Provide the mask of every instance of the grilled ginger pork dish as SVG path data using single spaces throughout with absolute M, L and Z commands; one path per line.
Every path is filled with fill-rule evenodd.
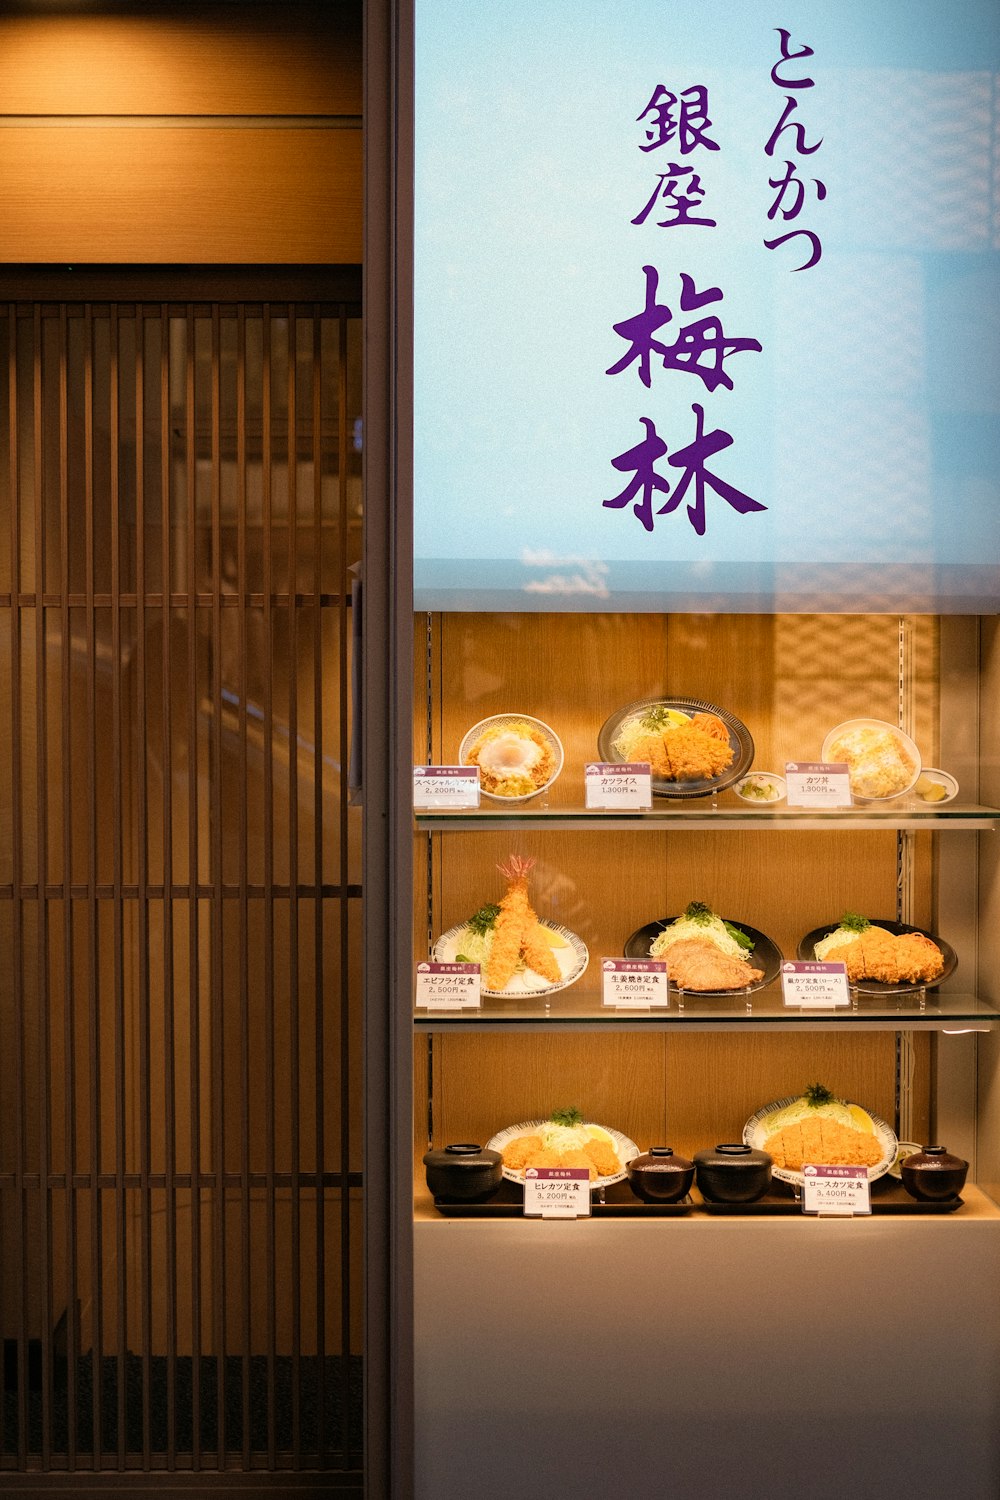
M 844 962 L 849 982 L 865 979 L 888 983 L 931 983 L 944 971 L 944 957 L 939 947 L 923 933 L 894 934 L 853 913 L 848 913 L 842 920 L 839 928 L 816 945 L 816 957 L 824 962 Z
M 682 989 L 696 991 L 711 991 L 744 988 L 763 979 L 765 973 L 752 965 L 750 959 L 753 943 L 742 930 L 723 920 L 703 902 L 690 902 L 682 916 L 667 925 L 651 943 L 649 956 L 666 959 L 669 979 Z
M 705 991 L 742 988 L 763 978 L 763 971 L 755 968 L 745 959 L 732 957 L 720 951 L 709 938 L 685 938 L 672 945 L 666 955 L 669 979 L 685 990 Z

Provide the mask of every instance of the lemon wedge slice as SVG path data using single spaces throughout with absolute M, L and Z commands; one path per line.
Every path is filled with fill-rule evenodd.
M 543 926 L 541 930 L 549 946 L 554 949 L 561 948 L 568 946 L 567 939 L 561 934 L 549 928 Z
M 870 1115 L 860 1106 L 856 1104 L 849 1104 L 848 1111 L 855 1126 L 859 1131 L 875 1134 L 875 1125 Z
M 591 1139 L 600 1140 L 610 1145 L 615 1146 L 615 1140 L 606 1129 L 598 1125 L 590 1124 L 585 1127 L 587 1134 Z

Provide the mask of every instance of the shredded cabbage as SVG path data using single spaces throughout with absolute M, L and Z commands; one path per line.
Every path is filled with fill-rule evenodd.
M 749 962 L 749 954 L 728 931 L 722 919 L 714 914 L 706 921 L 682 916 L 672 923 L 654 939 L 650 949 L 651 956 L 659 957 L 677 941 L 692 938 L 709 939 L 725 954 Z

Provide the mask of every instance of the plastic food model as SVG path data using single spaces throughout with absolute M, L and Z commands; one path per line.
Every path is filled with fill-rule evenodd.
M 816 959 L 825 962 L 842 962 L 846 965 L 848 981 L 870 979 L 888 983 L 931 983 L 944 971 L 944 957 L 939 947 L 923 933 L 914 932 L 897 935 L 869 922 L 868 918 L 847 912 L 837 930 L 815 945 Z

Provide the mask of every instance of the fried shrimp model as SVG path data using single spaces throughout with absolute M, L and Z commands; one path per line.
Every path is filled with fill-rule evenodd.
M 499 867 L 501 873 L 508 882 L 508 890 L 500 902 L 486 972 L 487 988 L 501 992 L 510 981 L 520 961 L 550 983 L 558 983 L 561 977 L 558 964 L 528 898 L 527 877 L 535 862 L 512 855 L 505 865 Z

